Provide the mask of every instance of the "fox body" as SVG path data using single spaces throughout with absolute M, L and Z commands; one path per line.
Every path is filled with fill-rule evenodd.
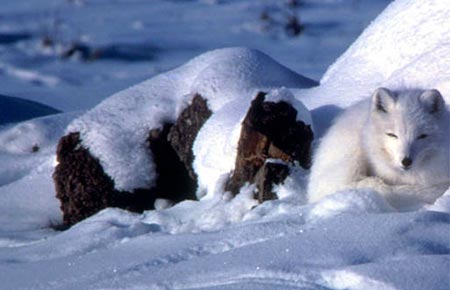
M 329 194 L 346 189 L 368 188 L 380 192 L 393 207 L 413 207 L 422 203 L 431 203 L 450 186 L 450 141 L 449 113 L 438 90 L 413 90 L 393 91 L 383 88 L 378 88 L 372 97 L 349 108 L 339 117 L 322 139 L 314 155 L 308 188 L 308 199 L 313 202 Z

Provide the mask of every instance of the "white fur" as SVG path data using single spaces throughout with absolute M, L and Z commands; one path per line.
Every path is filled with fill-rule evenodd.
M 449 113 L 439 92 L 435 90 L 406 90 L 394 92 L 381 88 L 376 91 L 372 97 L 349 108 L 340 116 L 322 139 L 315 153 L 311 170 L 308 192 L 309 201 L 314 202 L 325 196 L 341 190 L 364 188 L 373 189 L 382 194 L 391 205 L 398 208 L 413 207 L 419 203 L 433 203 L 450 185 L 450 172 Z M 407 170 L 402 161 L 407 157 L 413 161 Z

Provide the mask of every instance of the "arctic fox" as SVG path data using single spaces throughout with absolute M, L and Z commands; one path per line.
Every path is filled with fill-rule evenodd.
M 450 139 L 449 113 L 440 92 L 436 90 L 414 90 L 392 91 L 385 88 L 378 88 L 370 99 L 360 102 L 346 110 L 337 120 L 322 139 L 314 155 L 308 188 L 309 201 L 314 202 L 328 194 L 347 189 L 369 188 L 379 192 L 393 206 L 399 208 L 411 208 L 423 203 L 431 203 L 446 191 L 450 184 Z

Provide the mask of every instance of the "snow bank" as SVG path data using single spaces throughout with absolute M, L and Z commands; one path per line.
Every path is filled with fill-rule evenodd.
M 44 155 L 34 158 L 28 158 L 26 163 L 18 168 L 14 168 L 17 164 L 24 163 L 23 159 L 6 159 L 5 167 L 11 165 L 11 169 L 12 174 L 4 176 L 4 170 L 0 170 L 2 185 L 0 189 L 0 244 L 4 246 L 15 245 L 19 245 L 29 240 L 33 241 L 37 238 L 32 236 L 38 233 L 37 237 L 49 235 L 52 231 L 50 227 L 61 224 L 62 217 L 59 207 L 59 201 L 55 198 L 54 187 L 51 176 L 52 176 L 55 161 L 54 156 Z M 5 161 L 4 156 L 0 156 L 0 161 Z M 23 232 L 23 234 L 16 234 L 19 232 Z
M 407 0 L 392 2 L 372 23 L 351 46 L 327 71 L 321 80 L 321 86 L 305 93 L 302 99 L 310 110 L 328 104 L 345 107 L 369 96 L 378 87 L 383 86 L 394 89 L 409 88 L 438 88 L 450 104 L 450 84 L 448 76 L 450 67 L 450 63 L 448 59 L 450 27 L 450 11 L 445 1 L 421 1 Z
M 105 171 L 115 182 L 115 187 L 120 190 L 132 191 L 137 188 L 150 188 L 155 180 L 154 166 L 145 142 L 149 129 L 161 127 L 165 122 L 174 122 L 181 111 L 190 101 L 194 93 L 198 93 L 205 97 L 211 110 L 221 116 L 220 125 L 214 122 L 215 116 L 205 125 L 206 131 L 201 133 L 201 139 L 213 140 L 219 134 L 233 137 L 220 143 L 229 157 L 236 145 L 237 123 L 242 119 L 251 100 L 258 90 L 266 90 L 276 87 L 311 87 L 316 83 L 282 66 L 266 55 L 258 51 L 244 48 L 231 48 L 218 50 L 206 53 L 173 70 L 118 93 L 109 98 L 80 118 L 74 121 L 68 128 L 68 132 L 80 131 L 83 144 L 93 155 L 99 159 Z M 193 152 L 205 159 L 211 164 L 211 159 L 223 158 L 223 149 L 218 150 L 208 149 L 208 153 Z M 219 171 L 223 172 L 222 165 L 218 163 Z M 207 127 L 212 127 L 213 134 Z M 229 169 L 228 163 L 224 168 Z M 197 148 L 203 146 L 196 144 Z
M 344 213 L 358 214 L 371 213 L 382 213 L 394 211 L 392 207 L 376 192 L 368 190 L 350 190 L 346 191 L 340 192 L 324 198 L 318 203 L 314 205 L 310 213 L 310 219 L 314 220 L 315 219 L 327 218 Z
M 55 197 L 52 175 L 54 169 L 56 144 L 67 126 L 74 118 L 79 116 L 82 112 L 72 112 L 53 115 L 34 119 L 20 123 L 0 128 L 0 225 L 0 244 L 16 244 L 15 238 L 19 239 L 21 243 L 33 238 L 26 235 L 11 234 L 14 238 L 4 238 L 3 233 L 14 232 L 32 229 L 40 229 L 44 232 L 49 232 L 48 226 L 59 224 L 61 220 L 61 215 L 58 201 Z
M 69 122 L 80 115 L 80 112 L 73 112 L 53 115 L 34 119 L 16 124 L 11 124 L 0 128 L 0 186 L 17 180 L 23 177 L 32 171 L 36 167 L 43 163 L 53 155 L 55 150 L 55 145 L 60 137 L 62 136 L 65 129 Z M 11 106 L 10 110 L 15 110 L 16 106 Z M 27 100 L 24 107 L 29 108 Z M 35 113 L 40 112 L 36 109 Z
M 242 221 L 247 214 L 257 205 L 257 201 L 253 197 L 255 186 L 243 187 L 241 191 L 235 198 L 230 194 L 226 194 L 222 196 L 216 196 L 200 202 L 192 201 L 184 201 L 169 209 L 157 211 L 149 211 L 145 213 L 143 220 L 144 223 L 157 226 L 162 230 L 171 234 L 182 233 L 195 233 L 209 231 L 214 231 L 236 223 Z
M 71 112 L 33 119 L 33 120 L 23 122 L 3 128 L 0 132 L 0 152 L 4 153 L 19 154 L 23 154 L 32 153 L 33 149 L 37 151 L 42 150 L 53 150 L 52 146 L 56 143 L 61 136 L 67 126 L 74 118 L 79 116 L 82 112 Z

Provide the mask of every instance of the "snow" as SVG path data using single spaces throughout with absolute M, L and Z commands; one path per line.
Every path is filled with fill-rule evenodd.
M 432 212 L 416 212 L 404 213 L 351 211 L 354 205 L 348 205 L 346 213 L 320 218 L 310 215 L 308 207 L 297 207 L 298 211 L 280 214 L 275 217 L 251 219 L 232 226 L 219 225 L 209 231 L 193 232 L 189 230 L 170 234 L 153 219 L 115 209 L 107 209 L 75 226 L 68 231 L 50 237 L 45 240 L 0 250 L 2 261 L 0 275 L 2 281 L 8 281 L 8 287 L 15 289 L 43 288 L 48 289 L 262 289 L 376 289 L 386 285 L 395 289 L 447 289 L 448 265 L 448 214 Z M 29 278 L 20 279 L 24 274 L 30 273 Z M 175 216 L 167 213 L 168 218 Z
M 133 1 L 119 0 L 111 1 L 89 0 L 60 1 L 50 0 L 20 1 L 3 0 L 1 12 L 2 20 L 0 24 L 0 63 L 10 71 L 0 70 L 1 93 L 37 101 L 64 111 L 90 109 L 112 94 L 149 78 L 177 67 L 203 52 L 226 47 L 246 46 L 263 51 L 281 63 L 295 69 L 312 78 L 318 79 L 334 59 L 339 56 L 377 14 L 388 4 L 391 0 L 325 1 L 307 1 L 295 11 L 306 28 L 300 37 L 288 37 L 283 29 L 288 15 L 295 13 L 281 0 L 202 1 L 198 0 L 182 1 L 152 0 L 151 5 L 146 1 Z M 104 57 L 86 61 L 79 57 L 61 58 L 62 52 L 68 50 L 73 43 L 86 45 L 94 50 L 104 51 Z M 273 21 L 263 21 L 260 17 L 263 12 L 267 12 Z M 54 46 L 42 45 L 46 37 L 54 42 Z M 14 72 L 29 72 L 33 76 L 28 78 Z
M 311 110 L 327 104 L 344 108 L 371 95 L 376 88 L 384 86 L 393 89 L 418 88 L 436 88 L 441 91 L 447 103 L 450 103 L 450 95 L 448 79 L 448 45 L 450 30 L 449 22 L 450 12 L 447 8 L 448 4 L 444 1 L 413 1 L 396 1 L 389 5 L 386 9 L 336 61 L 327 71 L 321 79 L 321 86 L 304 94 L 300 93 L 302 100 Z
M 434 204 L 431 205 L 426 207 L 429 210 L 441 212 L 450 213 L 450 187 L 443 195 L 436 200 Z
M 38 165 L 44 162 L 54 154 L 56 143 L 63 133 L 65 128 L 72 119 L 80 115 L 80 112 L 72 112 L 42 117 L 16 124 L 10 124 L 0 128 L 0 158 L 2 165 L 0 168 L 0 186 L 17 180 L 25 176 Z M 50 110 L 46 107 L 42 107 L 29 101 L 23 101 L 9 107 L 20 115 L 23 111 L 25 117 L 27 115 L 32 116 L 42 111 L 44 113 L 55 112 Z
M 294 167 L 284 184 L 275 187 L 280 199 L 256 206 L 252 197 L 254 186 L 244 187 L 235 199 L 220 190 L 220 182 L 233 165 L 234 145 L 239 134 L 239 123 L 258 88 L 271 89 L 268 98 L 272 100 L 287 100 L 302 111 L 302 103 L 311 111 L 316 135 L 322 135 L 336 114 L 380 85 L 438 87 L 449 102 L 447 47 L 449 20 L 445 1 L 396 0 L 388 7 L 326 73 L 319 87 L 298 89 L 305 80 L 255 50 L 235 49 L 213 51 L 191 61 L 179 68 L 163 74 L 114 95 L 86 113 L 78 112 L 58 114 L 0 127 L 0 289 L 133 289 L 205 289 L 288 290 L 292 289 L 411 290 L 448 290 L 450 262 L 450 189 L 433 204 L 415 211 L 399 212 L 389 206 L 378 193 L 368 190 L 357 190 L 335 193 L 314 204 L 305 204 L 305 193 L 308 171 Z M 62 221 L 51 178 L 54 165 L 57 139 L 70 130 L 82 130 L 84 144 L 101 157 L 118 151 L 128 157 L 114 162 L 140 163 L 142 144 L 127 142 L 145 135 L 148 129 L 142 123 L 158 125 L 164 120 L 173 121 L 197 90 L 205 94 L 214 113 L 202 129 L 195 143 L 196 167 L 207 195 L 200 201 L 186 201 L 165 209 L 168 201 L 162 201 L 159 210 L 136 214 L 113 208 L 106 209 L 65 231 L 55 230 Z M 132 12 L 126 17 L 129 25 L 145 32 L 155 19 L 134 17 L 148 11 L 167 16 L 169 24 L 154 36 L 169 42 L 168 31 L 177 34 L 183 47 L 192 39 L 210 38 L 218 29 L 204 35 L 191 34 L 190 39 L 179 36 L 186 32 L 174 29 L 174 19 L 183 17 L 183 24 L 191 22 L 207 11 L 238 31 L 259 28 L 252 22 L 235 24 L 228 17 L 241 18 L 262 2 L 224 1 L 183 1 L 183 7 L 196 7 L 185 15 L 174 9 L 179 1 L 155 1 L 155 8 Z M 102 88 L 86 71 L 86 83 L 94 86 L 84 98 L 85 88 L 72 95 L 76 90 L 64 80 L 54 83 L 54 92 L 43 98 L 44 103 L 72 109 L 87 108 L 101 100 L 102 96 L 87 97 Z M 142 5 L 143 1 L 119 1 L 79 0 L 73 14 L 82 14 L 90 7 L 100 14 L 94 26 L 118 16 L 124 5 Z M 272 40 L 279 47 L 268 54 L 287 64 L 292 57 L 295 70 L 304 71 L 296 56 L 295 40 Z M 5 93 L 19 90 L 20 84 L 28 88 L 19 95 L 35 99 L 49 90 L 46 83 L 39 84 L 40 88 L 0 76 L 0 82 L 5 83 Z M 316 8 L 331 17 L 348 18 L 347 1 L 306 1 L 306 7 L 329 2 L 331 9 Z M 114 65 L 88 64 L 105 82 L 113 82 L 104 93 L 119 89 L 112 76 Z M 3 13 L 18 11 L 26 16 L 36 5 L 6 0 Z M 319 49 L 307 34 L 302 48 L 312 46 L 311 55 L 329 53 L 325 47 L 337 39 L 327 39 Z M 54 63 L 48 67 L 38 65 L 29 71 L 47 71 L 52 76 L 59 65 Z M 85 68 L 74 60 L 71 65 L 77 79 Z M 112 25 L 117 38 L 123 37 L 123 29 L 118 25 Z M 58 1 L 42 1 L 40 9 L 54 6 Z M 164 71 L 182 58 L 178 55 L 172 62 L 165 60 Z M 107 41 L 94 29 L 92 35 L 96 41 Z M 112 5 L 109 19 L 99 12 Z M 15 24 L 10 15 L 0 27 Z M 142 64 L 127 65 L 142 73 Z M 69 95 L 66 100 L 55 97 L 62 92 Z M 127 82 L 140 78 L 126 74 Z M 28 105 L 21 103 L 14 108 L 28 109 Z M 326 58 L 319 57 L 318 66 L 324 65 Z M 152 182 L 139 175 L 141 184 Z M 7 48 L 15 55 L 20 47 Z M 23 21 L 22 27 L 32 27 L 28 21 Z M 229 27 L 212 22 L 212 27 Z M 130 187 L 135 181 L 123 179 Z M 222 6 L 230 13 L 219 13 Z M 306 118 L 308 114 L 301 113 L 298 118 Z M 368 17 L 365 11 L 357 17 Z M 36 143 L 40 149 L 32 153 Z M 338 56 L 337 49 L 330 55 Z M 315 71 L 306 65 L 305 70 Z

